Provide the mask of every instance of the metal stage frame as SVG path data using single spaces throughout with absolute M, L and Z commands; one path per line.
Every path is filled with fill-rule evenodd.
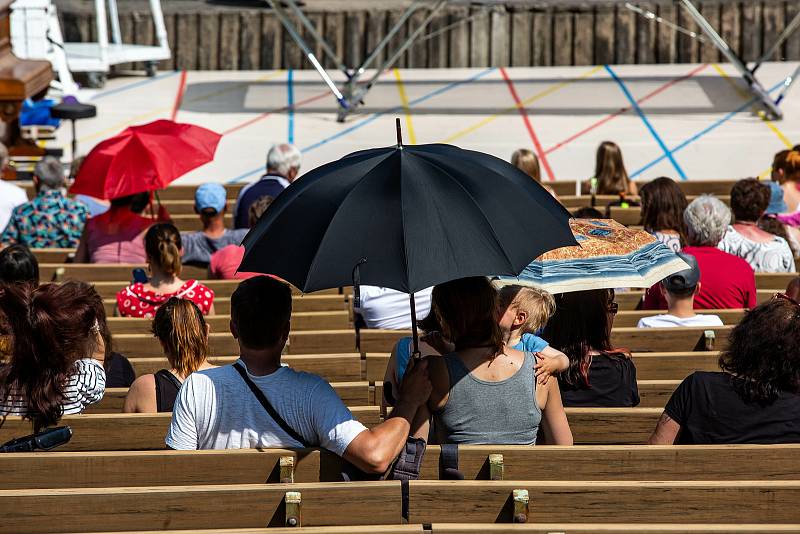
M 497 0 L 413 0 L 402 15 L 359 66 L 350 68 L 338 57 L 331 46 L 319 33 L 295 0 L 266 0 L 287 32 L 299 47 L 338 101 L 337 121 L 342 122 L 364 103 L 364 99 L 384 71 L 392 67 L 402 55 L 417 39 L 424 38 L 422 34 L 433 19 L 448 3 L 488 6 L 503 3 Z M 735 68 L 744 82 L 755 103 L 762 107 L 766 117 L 775 120 L 783 119 L 783 114 L 779 105 L 800 74 L 800 65 L 786 78 L 778 97 L 774 99 L 759 81 L 756 74 L 758 70 L 800 26 L 800 12 L 793 18 L 765 53 L 749 68 L 746 64 L 699 11 L 692 0 L 674 0 L 677 4 L 682 5 L 708 39 Z M 291 18 L 290 13 L 296 18 L 314 42 L 345 76 L 347 81 L 339 88 L 301 34 L 300 29 Z M 400 43 L 396 50 L 387 52 L 384 60 L 373 66 L 377 58 L 408 20 L 420 9 L 430 10 L 427 17 Z M 659 23 L 664 23 L 697 39 L 697 34 L 662 19 L 652 12 L 625 1 L 625 7 Z M 435 33 L 439 33 L 475 18 L 472 16 L 440 29 Z M 363 78 L 368 68 L 374 68 L 374 73 L 364 82 Z

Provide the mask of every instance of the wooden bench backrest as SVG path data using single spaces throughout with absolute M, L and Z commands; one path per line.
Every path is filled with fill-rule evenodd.
M 341 295 L 310 295 L 306 296 L 297 296 L 293 297 L 293 313 L 298 312 L 308 312 L 337 311 L 346 310 L 346 303 Z M 216 314 L 225 315 L 229 315 L 231 311 L 230 301 L 230 297 L 215 297 L 214 304 Z M 104 303 L 105 309 L 107 316 L 111 317 L 116 303 L 115 298 L 105 298 Z
M 636 327 L 640 319 L 657 315 L 662 312 L 649 310 L 621 310 L 615 315 L 614 322 L 614 328 L 631 327 Z M 733 309 L 729 310 L 696 310 L 699 315 L 718 315 L 725 325 L 736 325 L 744 315 L 745 309 Z
M 346 329 L 350 327 L 348 312 L 344 310 L 337 311 L 309 312 L 293 312 L 291 318 L 291 326 L 293 330 L 325 330 Z M 151 334 L 152 324 L 152 319 L 120 317 L 108 317 L 108 324 L 113 335 L 124 334 Z M 214 334 L 229 332 L 230 314 L 218 314 L 204 318 Z

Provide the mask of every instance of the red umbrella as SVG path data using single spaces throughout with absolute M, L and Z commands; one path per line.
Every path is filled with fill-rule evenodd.
M 166 120 L 158 120 L 147 124 L 129 127 L 119 134 L 98 144 L 88 154 L 70 190 L 71 194 L 83 194 L 102 199 L 111 199 L 146 191 L 152 191 L 165 188 L 168 184 L 192 170 L 213 160 L 221 135 L 207 129 L 189 124 L 181 124 Z

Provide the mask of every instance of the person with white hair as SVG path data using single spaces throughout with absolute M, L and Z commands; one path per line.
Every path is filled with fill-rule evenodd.
M 2 179 L 2 175 L 8 165 L 9 159 L 8 151 L 5 145 L 0 142 L 0 232 L 7 226 L 14 208 L 27 202 L 28 200 L 26 192 L 21 188 Z
M 694 309 L 728 309 L 751 308 L 756 306 L 756 295 L 755 275 L 751 266 L 743 259 L 723 251 L 717 247 L 723 238 L 731 221 L 731 211 L 723 202 L 711 195 L 701 195 L 688 205 L 683 215 L 687 233 L 687 245 L 681 252 L 695 257 L 700 271 L 700 288 L 695 297 Z M 668 309 L 658 283 L 646 291 L 643 305 L 643 309 Z
M 248 228 L 250 205 L 263 196 L 276 197 L 298 177 L 301 161 L 301 153 L 294 145 L 286 143 L 272 145 L 267 155 L 266 172 L 258 181 L 245 187 L 240 191 L 234 211 L 234 227 L 238 229 Z
M 55 157 L 45 156 L 36 164 L 33 175 L 33 182 L 38 195 L 33 200 L 15 208 L 5 229 L 0 238 L 0 243 L 7 245 L 20 243 L 32 248 L 73 248 L 77 247 L 90 211 L 83 203 L 66 197 L 64 190 L 65 178 L 61 163 Z

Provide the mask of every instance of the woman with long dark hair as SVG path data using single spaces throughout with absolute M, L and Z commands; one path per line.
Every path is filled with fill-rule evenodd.
M 89 405 L 101 401 L 105 388 L 105 373 L 100 360 L 104 353 L 103 341 L 98 324 L 97 307 L 103 302 L 93 287 L 81 282 L 69 281 L 62 284 L 47 284 L 34 288 L 29 285 L 7 285 L 0 288 L 0 308 L 11 335 L 11 353 L 6 364 L 0 370 L 0 414 L 24 416 L 32 421 L 36 431 L 57 423 L 62 415 L 80 413 Z
M 686 230 L 683 215 L 688 203 L 685 195 L 679 186 L 670 178 L 659 177 L 643 185 L 640 190 L 642 224 L 644 229 L 675 252 L 679 252 L 686 243 Z
M 614 317 L 618 309 L 613 290 L 601 289 L 555 294 L 556 310 L 541 335 L 554 347 L 565 353 L 570 361 L 569 368 L 558 375 L 563 406 L 598 407 L 630 407 L 638 405 L 640 401 L 638 391 L 635 367 L 628 350 L 612 348 L 610 337 Z
M 615 143 L 610 141 L 603 141 L 598 147 L 596 155 L 596 161 L 594 178 L 584 183 L 582 189 L 584 193 L 590 193 L 594 185 L 595 189 L 594 193 L 598 195 L 615 195 L 619 194 L 634 195 L 638 194 L 636 183 L 630 180 L 624 164 L 621 148 Z
M 428 368 L 433 390 L 427 404 L 419 410 L 412 432 L 417 437 L 428 438 L 429 419 L 432 413 L 438 443 L 489 444 L 535 444 L 540 427 L 547 444 L 572 445 L 572 436 L 555 382 L 551 380 L 546 384 L 537 384 L 535 373 L 536 358 L 533 353 L 514 350 L 504 345 L 504 336 L 498 321 L 497 291 L 485 277 L 471 277 L 436 285 L 433 291 L 432 307 L 442 330 L 442 336 L 454 344 L 455 351 L 439 357 L 428 358 Z
M 125 400 L 123 412 L 134 413 L 171 412 L 181 385 L 190 374 L 199 370 L 213 368 L 206 360 L 209 352 L 208 343 L 209 328 L 201 312 L 195 304 L 188 300 L 172 297 L 158 309 L 152 324 L 153 335 L 159 340 L 171 369 L 162 369 L 153 374 L 142 375 L 132 385 Z
M 722 372 L 696 372 L 684 379 L 672 395 L 649 441 L 651 444 L 800 443 L 800 305 L 785 294 L 778 294 L 771 300 L 751 310 L 732 331 L 728 348 L 721 356 L 719 362 Z

